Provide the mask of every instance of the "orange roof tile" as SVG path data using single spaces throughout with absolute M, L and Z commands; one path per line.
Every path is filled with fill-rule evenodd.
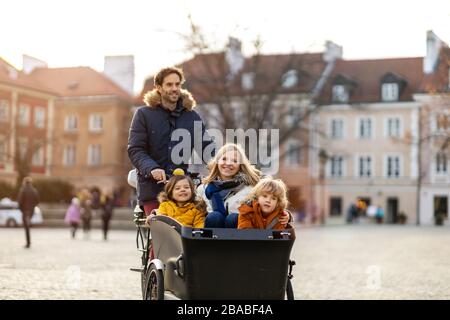
M 37 81 L 21 71 L 18 70 L 13 66 L 6 61 L 0 57 L 0 82 L 10 85 L 37 91 L 53 95 L 57 94 L 56 92 L 41 84 Z
M 35 68 L 30 75 L 33 79 L 55 90 L 60 96 L 67 97 L 95 96 L 104 95 L 112 95 L 117 96 L 127 101 L 132 101 L 132 96 L 106 76 L 99 72 L 89 67 L 71 67 L 67 68 Z

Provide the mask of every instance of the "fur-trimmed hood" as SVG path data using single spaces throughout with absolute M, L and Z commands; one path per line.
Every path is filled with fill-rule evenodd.
M 161 99 L 161 95 L 159 93 L 156 88 L 152 90 L 147 92 L 144 96 L 143 100 L 146 105 L 152 108 L 152 107 L 156 107 L 160 105 L 162 103 Z M 184 107 L 187 111 L 190 111 L 195 108 L 196 104 L 196 102 L 190 92 L 184 89 L 181 89 L 181 93 L 180 97 L 182 98 L 182 103 Z

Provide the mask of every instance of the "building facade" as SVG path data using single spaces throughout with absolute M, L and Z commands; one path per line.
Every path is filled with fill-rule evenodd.
M 36 177 L 49 177 L 51 173 L 52 153 L 54 135 L 53 134 L 53 122 L 54 104 L 57 94 L 52 90 L 37 82 L 26 74 L 18 70 L 7 62 L 0 58 L 0 178 L 4 181 L 13 185 L 24 175 L 30 174 Z
M 345 218 L 350 205 L 360 198 L 368 204 L 381 207 L 385 213 L 384 222 L 396 224 L 403 213 L 411 224 L 432 224 L 436 214 L 442 214 L 448 219 L 449 180 L 448 175 L 448 116 L 450 105 L 448 99 L 449 63 L 448 46 L 429 31 L 427 37 L 427 56 L 414 58 L 338 61 L 320 97 L 315 122 L 318 134 L 315 138 L 320 150 L 325 151 L 325 161 L 320 165 L 319 151 L 314 156 L 312 172 L 317 177 L 323 169 L 324 178 L 316 193 L 327 217 L 336 216 Z

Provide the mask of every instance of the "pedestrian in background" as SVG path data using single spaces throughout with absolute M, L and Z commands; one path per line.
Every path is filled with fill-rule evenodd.
M 103 195 L 101 202 L 102 214 L 101 216 L 102 220 L 102 227 L 104 238 L 104 240 L 107 240 L 107 237 L 109 229 L 110 221 L 112 217 L 114 208 L 114 200 L 113 196 L 109 193 L 107 193 Z
M 92 217 L 92 198 L 91 194 L 88 189 L 83 189 L 80 194 L 81 216 L 83 228 L 84 239 L 87 240 L 90 238 L 90 234 Z
M 382 206 L 377 206 L 377 210 L 375 216 L 375 217 L 377 224 L 381 224 L 383 223 L 384 215 L 384 210 L 380 207 Z
M 21 210 L 22 214 L 22 219 L 26 237 L 26 243 L 25 248 L 30 248 L 31 244 L 30 235 L 31 219 L 34 213 L 35 208 L 39 202 L 39 194 L 37 190 L 32 186 L 32 177 L 25 177 L 23 180 L 21 189 L 20 189 L 17 200 L 19 205 L 19 209 Z
M 81 221 L 81 210 L 80 201 L 78 198 L 74 197 L 71 202 L 71 204 L 66 212 L 65 221 L 66 224 L 70 225 L 71 229 L 71 235 L 73 239 L 75 239 L 77 230 Z

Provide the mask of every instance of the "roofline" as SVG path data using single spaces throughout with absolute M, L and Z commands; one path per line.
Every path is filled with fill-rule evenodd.
M 418 56 L 416 57 L 395 57 L 381 58 L 377 58 L 359 59 L 353 59 L 349 60 L 345 59 L 337 59 L 337 61 L 344 62 L 366 62 L 377 61 L 396 60 L 407 60 L 420 59 L 424 59 L 424 57 L 422 56 Z
M 14 87 L 18 87 L 26 89 L 35 91 L 41 93 L 45 93 L 55 97 L 59 96 L 59 93 L 55 92 L 57 91 L 52 91 L 49 89 L 42 88 L 33 86 L 34 85 L 30 85 L 19 83 L 17 83 L 13 81 L 9 81 L 1 79 L 0 78 L 0 83 L 8 85 Z
M 51 68 L 38 68 L 34 69 L 32 73 L 36 70 L 42 69 L 43 70 L 55 70 L 55 71 L 59 70 L 78 69 L 82 68 L 89 69 L 96 73 L 97 73 L 117 89 L 121 91 L 123 95 L 127 95 L 131 103 L 134 99 L 134 98 L 133 94 L 128 93 L 128 92 L 117 84 L 111 79 L 101 72 L 100 72 L 89 66 L 79 66 L 75 67 L 71 67 Z M 68 96 L 59 93 L 59 96 L 72 97 L 83 97 L 83 95 L 77 96 Z M 115 94 L 114 94 L 112 95 L 98 95 L 101 96 L 120 96 Z M 125 101 L 126 99 L 122 98 L 121 99 Z

